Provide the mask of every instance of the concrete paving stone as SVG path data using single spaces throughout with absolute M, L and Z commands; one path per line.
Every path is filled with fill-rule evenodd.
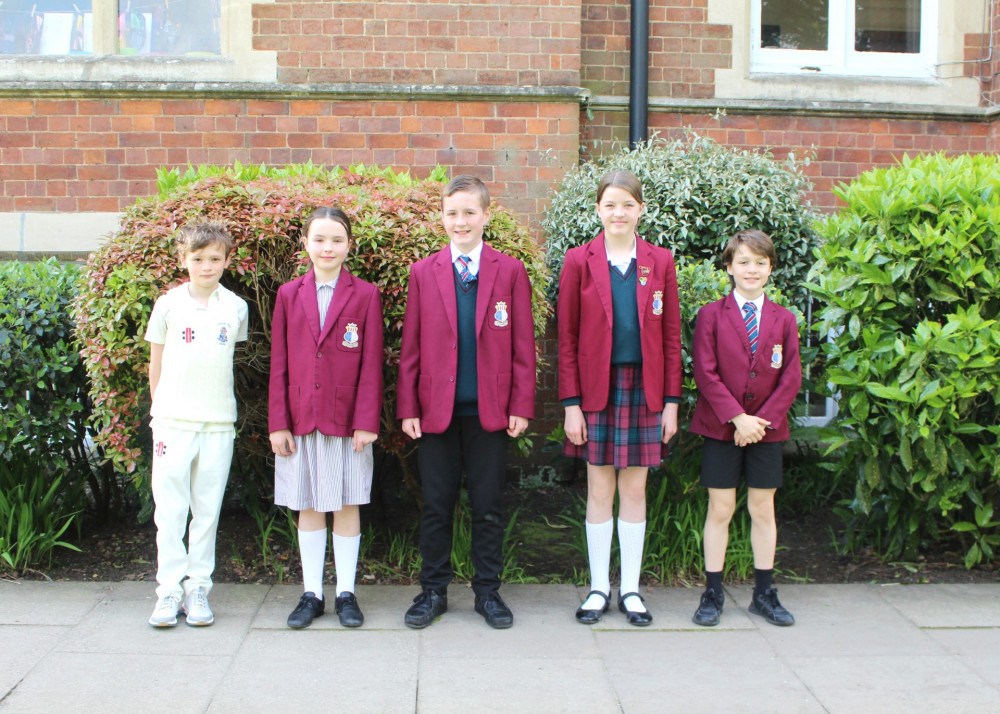
M 0 624 L 47 625 L 73 625 L 79 622 L 93 610 L 106 594 L 108 585 L 103 583 L 66 583 L 14 581 L 0 579 Z
M 775 712 L 822 712 L 823 708 L 784 660 L 780 658 L 756 631 L 728 631 L 715 628 L 701 628 L 692 632 L 662 632 L 658 633 L 602 632 L 597 635 L 598 645 L 623 710 L 626 714 L 661 713 L 665 711 L 690 712 L 762 711 Z M 760 702 L 760 707 L 753 707 L 752 702 Z
M 181 617 L 176 628 L 152 628 L 147 622 L 157 600 L 150 583 L 116 583 L 93 611 L 58 644 L 59 652 L 184 655 L 196 653 L 203 655 L 232 655 L 237 651 L 270 586 L 262 585 L 241 585 L 221 584 L 214 587 L 209 597 L 216 620 L 214 625 L 207 627 L 187 627 Z
M 354 630 L 324 631 L 311 628 L 303 631 L 281 630 L 255 630 L 250 633 L 233 662 L 224 684 L 216 693 L 208 712 L 217 714 L 267 712 L 343 711 L 356 712 L 414 712 L 417 693 L 418 639 L 402 632 L 358 629 Z
M 838 585 L 784 585 L 779 587 L 779 599 L 796 617 L 796 625 L 789 627 L 775 627 L 756 615 L 747 615 L 777 653 L 790 660 L 797 656 L 892 655 L 941 655 L 942 648 L 895 609 L 878 593 L 878 586 L 862 584 Z M 735 609 L 747 611 L 752 591 L 751 585 L 726 588 Z
M 428 658 L 425 648 L 420 660 L 419 673 L 419 690 L 416 712 L 455 712 L 488 711 L 492 714 L 571 713 L 603 714 L 622 712 L 600 659 L 519 657 L 503 659 L 479 656 L 475 645 L 469 643 L 467 656 L 463 658 Z
M 391 586 L 359 586 L 356 590 L 356 596 L 365 618 L 362 630 L 407 630 L 402 617 L 420 589 Z M 287 619 L 303 593 L 302 585 L 273 585 L 251 625 L 255 629 L 287 630 Z M 329 599 L 323 616 L 316 619 L 308 630 L 343 630 L 335 613 L 334 598 L 334 589 L 331 584 L 329 591 L 323 594 Z
M 0 625 L 0 701 L 33 668 L 54 648 L 56 644 L 69 630 L 69 626 L 34 626 Z
M 649 631 L 699 630 L 703 629 L 692 622 L 691 618 L 698 606 L 702 590 L 698 588 L 660 587 L 641 587 L 640 593 L 648 610 L 653 614 L 653 622 L 642 629 Z M 619 611 L 617 605 L 618 590 L 613 590 L 610 608 L 599 623 L 593 626 L 594 630 L 607 631 L 628 631 L 640 629 L 627 623 L 626 616 Z M 755 629 L 748 617 L 738 609 L 729 609 L 727 601 L 719 626 L 715 629 Z M 579 587 L 577 604 L 573 605 L 569 614 L 573 616 L 577 607 L 583 602 L 589 591 L 589 587 Z
M 958 627 L 1000 627 L 1000 584 L 916 584 L 885 586 L 878 589 L 881 596 L 895 607 L 908 619 L 921 628 Z
M 1000 648 L 996 647 L 1000 639 L 1000 628 L 952 628 L 942 629 L 926 630 L 927 634 L 951 653 L 958 656 L 959 660 L 970 669 L 976 672 L 987 682 L 1000 690 Z
M 955 656 L 905 656 L 894 654 L 886 656 L 802 657 L 793 662 L 796 673 L 829 712 L 872 712 L 887 713 L 1000 711 L 1000 693 L 973 673 Z
M 70 712 L 74 714 L 103 714 L 122 712 L 141 712 L 145 714 L 199 714 L 205 711 L 229 666 L 230 658 L 213 656 L 140 655 L 95 653 L 82 657 L 75 653 L 53 653 L 47 657 L 26 676 L 12 693 L 0 703 L 0 713 L 11 714 Z

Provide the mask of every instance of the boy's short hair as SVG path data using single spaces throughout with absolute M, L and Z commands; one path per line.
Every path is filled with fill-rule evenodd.
M 233 240 L 224 223 L 216 221 L 200 221 L 182 226 L 177 232 L 175 241 L 176 251 L 179 258 L 183 258 L 189 252 L 201 250 L 211 245 L 218 245 L 223 251 L 227 257 L 232 250 Z
M 730 266 L 740 245 L 745 245 L 751 252 L 768 258 L 772 269 L 777 265 L 777 255 L 772 240 L 769 235 L 762 231 L 754 229 L 747 229 L 737 233 L 730 238 L 723 250 L 722 257 L 723 266 Z
M 481 206 L 484 211 L 489 209 L 491 199 L 489 191 L 484 182 L 476 176 L 466 174 L 453 177 L 444 188 L 441 195 L 442 201 L 442 205 L 444 199 L 458 192 L 467 192 L 472 193 L 478 196 L 480 201 Z

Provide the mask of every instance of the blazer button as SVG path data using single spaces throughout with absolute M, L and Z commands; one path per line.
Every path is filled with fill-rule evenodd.
M 753 379 L 757 376 L 756 375 L 755 371 L 751 371 L 748 376 L 752 379 Z
M 755 395 L 751 393 L 749 393 L 745 395 L 745 400 L 747 401 L 751 401 L 753 400 Z
M 452 347 L 452 349 L 457 349 L 457 344 L 453 344 Z
M 453 376 L 452 375 L 449 379 L 450 382 L 454 382 L 455 381 L 455 377 Z
M 318 383 L 316 383 L 315 386 L 316 389 L 320 389 L 321 385 Z
M 318 358 L 322 358 L 323 354 L 321 351 L 319 353 L 318 351 L 316 357 Z M 753 376 L 753 373 L 751 373 L 751 376 Z

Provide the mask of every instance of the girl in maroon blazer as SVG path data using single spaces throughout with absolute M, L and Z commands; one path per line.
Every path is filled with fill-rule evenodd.
M 378 436 L 382 397 L 383 327 L 380 296 L 375 286 L 352 275 L 342 267 L 352 245 L 350 221 L 341 210 L 323 207 L 313 212 L 302 227 L 304 245 L 313 268 L 305 275 L 282 286 L 278 291 L 273 319 L 269 406 L 270 441 L 275 458 L 275 502 L 298 512 L 298 536 L 305 591 L 287 622 L 291 628 L 304 628 L 325 611 L 323 580 L 327 540 L 326 513 L 333 512 L 333 549 L 337 577 L 335 610 L 343 627 L 359 627 L 364 621 L 354 593 L 355 577 L 360 541 L 359 505 L 369 503 L 373 466 L 372 444 Z
M 788 414 L 802 383 L 795 315 L 766 299 L 763 290 L 777 259 L 771 237 L 758 230 L 744 230 L 732 237 L 724 249 L 722 259 L 734 288 L 728 296 L 699 309 L 693 344 L 694 377 L 700 393 L 690 431 L 704 436 L 701 484 L 709 489 L 709 502 L 703 540 L 707 585 L 692 621 L 706 627 L 718 624 L 724 601 L 722 578 L 730 521 L 736 506 L 736 489 L 744 478 L 748 488 L 747 506 L 752 520 L 751 537 L 755 567 L 755 586 L 749 610 L 778 626 L 794 625 L 794 617 L 782 606 L 771 583 L 776 542 L 774 493 L 782 484 L 782 445 L 789 437 Z
M 592 241 L 567 252 L 560 282 L 558 305 L 559 357 L 559 395 L 565 408 L 566 454 L 587 460 L 588 491 L 586 529 L 592 590 L 575 615 L 584 624 L 597 623 L 610 606 L 610 554 L 613 531 L 612 509 L 616 489 L 619 497 L 618 535 L 621 554 L 621 583 L 617 605 L 632 625 L 647 626 L 653 619 L 638 593 L 646 520 L 645 490 L 648 467 L 660 465 L 670 439 L 676 432 L 681 383 L 681 332 L 675 266 L 671 251 L 646 243 L 635 231 L 644 206 L 641 182 L 629 172 L 618 170 L 605 175 L 598 186 L 596 208 L 605 229 Z

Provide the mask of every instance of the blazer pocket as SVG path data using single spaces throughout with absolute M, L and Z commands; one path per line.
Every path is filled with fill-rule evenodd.
M 343 426 L 350 426 L 353 419 L 357 389 L 353 387 L 343 386 L 337 386 L 335 394 L 334 423 Z
M 362 329 L 363 321 L 357 318 L 347 317 L 341 316 L 338 320 L 336 331 L 332 336 L 336 341 L 337 346 L 341 351 L 353 353 L 360 353 L 364 335 Z
M 287 392 L 287 401 L 291 420 L 293 425 L 300 423 L 302 411 L 300 387 L 296 385 L 289 385 Z
M 512 385 L 512 373 L 499 373 L 497 376 L 497 401 L 501 415 L 506 416 L 510 416 L 511 387 Z
M 511 300 L 510 296 L 496 296 L 491 298 L 492 302 L 487 315 L 487 322 L 492 330 L 498 330 L 509 331 L 511 318 L 510 314 L 511 306 Z
M 425 374 L 420 374 L 418 380 L 418 399 L 420 410 L 420 416 L 425 417 L 429 411 L 430 404 L 431 404 L 433 395 L 432 390 L 432 380 L 431 375 Z

